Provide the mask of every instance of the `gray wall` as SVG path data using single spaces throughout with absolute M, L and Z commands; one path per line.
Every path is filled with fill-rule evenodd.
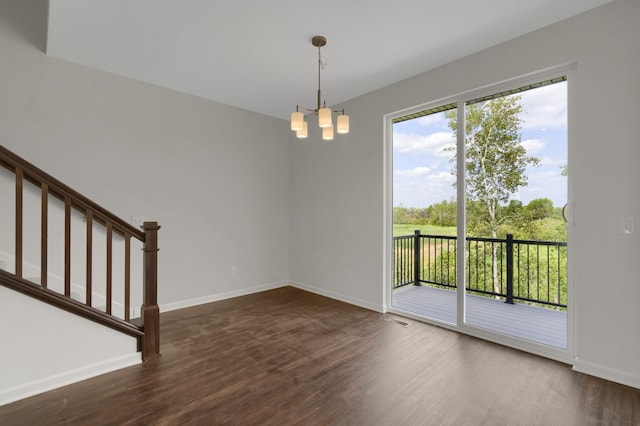
M 46 1 L 0 1 L 0 143 L 126 220 L 136 213 L 159 222 L 159 300 L 161 311 L 287 284 L 288 277 L 289 191 L 288 127 L 285 122 L 48 57 L 43 53 Z M 90 331 L 92 326 L 74 316 L 59 317 L 20 295 L 0 298 L 0 312 L 13 312 L 17 305 L 24 316 L 19 329 L 2 322 L 0 338 L 7 354 L 0 366 L 0 376 L 8 378 L 0 384 L 0 403 L 12 400 L 130 364 L 135 357 L 135 342 L 130 337 Z M 71 344 L 48 345 L 46 360 L 33 369 L 28 354 L 42 352 L 33 345 L 53 335 L 43 323 L 65 327 L 59 334 L 60 344 L 74 337 L 88 347 L 108 347 L 114 350 L 88 354 Z M 12 231 L 4 232 L 13 215 L 0 208 L 3 219 L 0 257 L 12 254 Z M 37 231 L 27 229 L 25 260 L 37 266 Z M 61 274 L 63 244 L 56 250 L 50 246 L 50 272 Z M 80 232 L 72 245 L 72 249 L 84 240 Z M 24 198 L 37 200 L 29 189 Z M 39 222 L 29 215 L 27 223 Z M 20 338 L 27 331 L 31 339 Z M 8 200 L 14 200 L 10 188 Z
M 352 133 L 345 138 L 339 137 L 331 144 L 294 140 L 284 122 L 49 58 L 42 53 L 44 17 L 28 2 L 0 3 L 0 49 L 2 72 L 0 79 L 0 142 L 126 219 L 135 213 L 160 222 L 160 304 L 175 307 L 281 284 L 290 279 L 296 285 L 381 311 L 386 306 L 384 286 L 383 118 L 384 114 L 556 65 L 577 62 L 570 98 L 570 166 L 575 206 L 574 265 L 577 369 L 640 387 L 640 335 L 636 328 L 640 321 L 640 271 L 638 233 L 627 237 L 617 233 L 618 216 L 640 217 L 639 172 L 635 166 L 640 149 L 635 122 L 640 115 L 639 94 L 640 56 L 638 52 L 640 4 L 632 0 L 619 0 L 601 8 L 345 103 L 352 120 Z
M 136 339 L 91 321 L 84 320 L 75 315 L 48 305 L 4 287 L 0 287 L 0 339 L 2 339 L 2 355 L 0 359 L 0 406 L 41 392 L 111 371 L 140 363 L 141 359 L 140 354 L 136 352 Z
M 247 291 L 263 286 L 280 285 L 288 280 L 288 187 L 289 171 L 287 126 L 285 122 L 48 57 L 42 52 L 40 11 L 17 1 L 0 9 L 0 53 L 2 57 L 2 76 L 0 80 L 0 127 L 2 131 L 2 144 L 128 221 L 135 213 L 160 222 L 159 246 L 159 304 L 173 307 L 196 299 Z
M 637 128 L 640 106 L 640 59 L 638 44 L 640 37 L 640 3 L 632 0 L 619 0 L 603 7 L 355 99 L 343 105 L 351 115 L 352 131 L 348 138 L 332 145 L 291 142 L 291 210 L 290 279 L 302 286 L 318 292 L 379 309 L 385 307 L 383 266 L 384 262 L 383 199 L 384 170 L 383 116 L 389 113 L 558 65 L 575 62 L 577 66 L 570 92 L 570 167 L 575 213 L 573 256 L 576 369 L 640 387 L 640 332 L 640 261 L 639 231 L 631 236 L 619 235 L 617 225 L 620 216 L 640 217 L 639 169 L 640 145 Z

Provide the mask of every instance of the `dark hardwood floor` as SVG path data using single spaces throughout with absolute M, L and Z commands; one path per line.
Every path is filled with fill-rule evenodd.
M 573 372 L 569 366 L 411 320 L 408 328 L 384 319 L 394 318 L 288 287 L 167 313 L 161 315 L 161 358 L 0 407 L 0 425 L 43 425 L 66 424 L 91 425 L 215 425 L 220 424 L 399 425 L 640 425 L 640 390 Z

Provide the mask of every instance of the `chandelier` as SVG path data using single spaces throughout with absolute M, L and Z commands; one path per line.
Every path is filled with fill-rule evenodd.
M 317 106 L 315 109 L 298 106 L 297 104 L 295 112 L 291 113 L 291 130 L 296 132 L 296 137 L 301 139 L 308 138 L 308 124 L 304 117 L 314 115 L 318 116 L 318 123 L 320 128 L 322 128 L 322 140 L 333 140 L 334 136 L 333 113 L 337 113 L 336 128 L 337 133 L 341 134 L 345 134 L 349 133 L 349 117 L 344 114 L 344 109 L 340 110 L 333 110 L 326 106 L 326 99 L 321 105 L 321 84 L 320 75 L 322 64 L 321 47 L 326 45 L 327 41 L 324 36 L 314 36 L 311 41 L 313 46 L 318 47 L 318 79 Z M 302 111 L 306 112 L 305 115 Z

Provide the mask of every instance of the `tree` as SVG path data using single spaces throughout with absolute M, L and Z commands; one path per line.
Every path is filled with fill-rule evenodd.
M 521 144 L 520 128 L 522 107 L 520 103 L 520 96 L 506 96 L 479 103 L 467 105 L 465 113 L 465 145 L 466 157 L 465 172 L 466 196 L 471 201 L 478 201 L 482 208 L 481 218 L 486 221 L 492 238 L 496 238 L 500 222 L 499 210 L 501 206 L 507 204 L 511 195 L 520 187 L 527 185 L 526 166 L 539 164 L 540 159 L 529 155 Z M 497 246 L 492 244 L 494 287 L 499 293 L 497 261 Z M 457 118 L 455 109 L 446 113 L 450 127 L 455 135 L 457 131 Z M 455 165 L 456 155 L 451 161 Z M 457 173 L 454 167 L 453 174 Z
M 437 226 L 456 226 L 456 213 L 457 206 L 456 201 L 452 199 L 451 201 L 444 200 L 441 202 L 433 204 L 428 208 L 430 213 L 430 223 Z
M 407 208 L 406 208 L 402 206 L 398 206 L 393 208 L 393 223 L 396 224 L 400 224 L 409 223 L 409 217 Z
M 520 126 L 522 119 L 518 116 L 522 111 L 520 96 L 506 96 L 479 103 L 466 106 L 465 123 L 466 179 L 465 178 L 467 197 L 471 200 L 480 200 L 486 209 L 488 224 L 495 239 L 499 223 L 497 214 L 500 204 L 507 204 L 512 193 L 516 192 L 518 188 L 527 185 L 526 166 L 539 164 L 540 159 L 532 156 L 528 156 L 526 150 L 521 144 Z M 457 131 L 457 119 L 455 110 L 447 112 L 448 124 L 454 133 Z M 455 155 L 451 162 L 456 162 Z
M 526 208 L 527 216 L 529 220 L 538 220 L 553 216 L 554 208 L 553 202 L 550 199 L 546 198 L 538 198 L 530 201 Z
M 561 167 L 561 175 L 566 177 L 567 175 L 568 177 L 568 165 L 564 165 L 562 166 Z

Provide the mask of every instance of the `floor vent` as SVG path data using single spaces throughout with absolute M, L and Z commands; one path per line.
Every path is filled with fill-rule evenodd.
M 386 318 L 383 318 L 385 321 L 397 324 L 403 327 L 407 327 L 411 325 L 411 323 L 406 322 L 396 318 L 390 317 Z

